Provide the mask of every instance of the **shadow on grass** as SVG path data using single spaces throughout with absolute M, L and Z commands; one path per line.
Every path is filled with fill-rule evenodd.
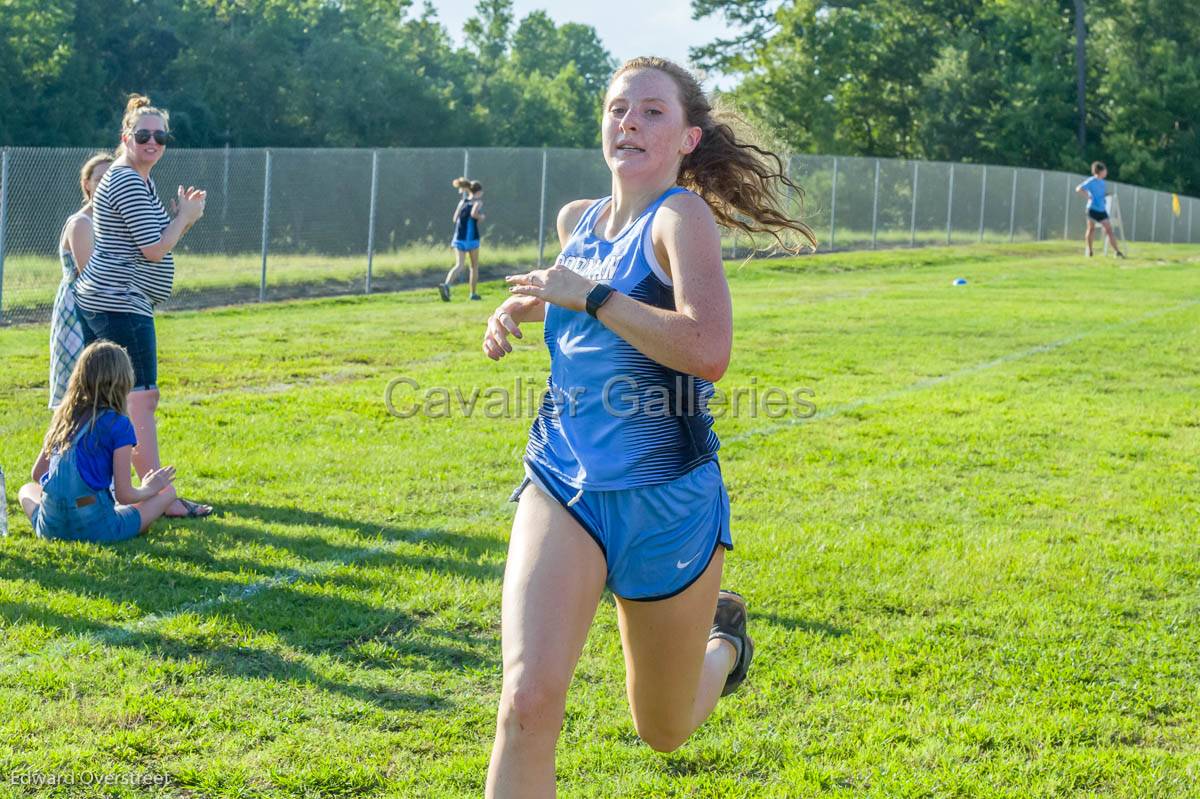
M 445 698 L 434 694 L 419 694 L 387 689 L 373 689 L 326 677 L 298 660 L 285 658 L 278 653 L 261 647 L 171 636 L 149 630 L 133 630 L 61 614 L 47 609 L 20 602 L 0 602 L 0 616 L 11 621 L 28 620 L 50 628 L 68 631 L 86 640 L 90 639 L 109 647 L 125 647 L 160 660 L 177 662 L 200 661 L 208 672 L 230 677 L 301 683 L 391 710 L 438 710 L 450 706 Z M 62 675 L 61 663 L 52 659 L 66 652 L 36 654 L 0 670 L 0 681 L 25 685 L 22 675 L 30 675 L 35 690 L 46 683 L 36 676 L 45 669 Z
M 793 618 L 788 616 L 766 611 L 751 609 L 750 614 L 750 623 L 761 622 L 778 626 L 793 632 L 804 632 L 831 638 L 843 637 L 851 632 L 850 628 L 838 627 L 824 622 Z
M 435 707 L 430 697 L 392 699 L 383 692 L 336 684 L 255 638 L 270 638 L 297 652 L 330 658 L 377 674 L 395 670 L 453 671 L 486 665 L 497 648 L 493 630 L 439 626 L 434 612 L 403 612 L 380 596 L 383 584 L 378 575 L 411 571 L 441 574 L 480 582 L 500 581 L 504 542 L 435 528 L 409 528 L 348 520 L 318 512 L 245 503 L 224 505 L 226 514 L 111 547 L 31 541 L 29 548 L 0 547 L 0 579 L 37 584 L 47 595 L 47 608 L 25 600 L 0 602 L 0 619 L 9 624 L 33 620 L 66 636 L 85 636 L 107 647 L 127 647 L 149 651 L 158 658 L 200 659 L 212 670 L 230 675 L 305 682 L 386 706 Z M 334 529 L 355 534 L 362 545 L 331 541 L 318 531 L 272 532 L 253 522 Z M 113 615 L 112 605 L 122 606 L 127 623 L 71 614 L 62 608 L 91 601 L 105 601 L 93 615 Z M 56 668 L 54 652 L 70 642 L 61 639 L 33 659 L 45 659 Z M 278 563 L 263 562 L 264 548 L 289 553 Z M 250 647 L 229 641 L 250 640 Z

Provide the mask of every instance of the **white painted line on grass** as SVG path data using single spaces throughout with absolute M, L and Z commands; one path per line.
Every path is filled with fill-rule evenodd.
M 38 651 L 15 659 L 0 669 L 0 678 L 25 671 L 36 663 L 65 654 L 76 645 L 123 645 L 135 640 L 139 634 L 149 631 L 171 620 L 190 613 L 204 613 L 214 609 L 247 601 L 266 591 L 305 580 L 321 578 L 343 568 L 381 554 L 395 552 L 405 545 L 436 538 L 438 531 L 432 528 L 412 530 L 405 538 L 388 541 L 376 546 L 361 548 L 348 558 L 316 562 L 301 568 L 279 572 L 256 582 L 233 587 L 215 596 L 182 605 L 172 610 L 149 614 L 121 624 L 108 625 L 104 630 L 77 633 L 58 640 Z M 493 516 L 498 510 L 507 515 L 509 504 L 506 500 L 500 507 L 479 512 L 466 520 L 465 525 Z
M 815 422 L 864 407 L 880 404 L 1036 355 L 1059 349 L 1089 337 L 1130 327 L 1155 318 L 1185 310 L 1200 304 L 1200 300 L 1193 300 L 1185 303 L 1151 312 L 1133 319 L 1102 326 L 1053 341 L 1012 352 L 994 359 L 979 363 L 935 377 L 923 379 L 907 386 L 877 395 L 829 407 L 818 411 L 811 416 L 800 418 L 795 417 L 741 433 L 723 440 L 723 446 L 733 445 L 754 438 L 773 435 L 799 425 Z

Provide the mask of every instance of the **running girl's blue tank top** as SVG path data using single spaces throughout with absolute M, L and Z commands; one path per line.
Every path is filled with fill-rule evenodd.
M 456 240 L 469 241 L 480 239 L 477 222 L 471 215 L 475 202 L 467 199 L 463 203 L 456 220 L 454 236 Z
M 715 458 L 719 445 L 707 404 L 714 391 L 711 382 L 671 369 L 647 357 L 588 313 L 546 304 L 544 335 L 551 359 L 548 389 L 532 425 L 525 457 L 577 489 L 614 490 L 668 482 Z M 674 311 L 674 297 L 670 279 L 658 263 L 651 242 L 651 226 L 656 211 L 668 197 L 687 190 L 675 186 L 662 195 L 612 241 L 594 234 L 595 221 L 611 201 L 609 196 L 589 205 L 556 262 L 637 300 Z

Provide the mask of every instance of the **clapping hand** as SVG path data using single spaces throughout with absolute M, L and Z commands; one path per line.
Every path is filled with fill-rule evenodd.
M 186 220 L 189 225 L 194 223 L 204 215 L 207 194 L 206 191 L 190 186 L 185 190 L 181 184 L 177 190 L 177 195 L 173 205 L 178 215 Z

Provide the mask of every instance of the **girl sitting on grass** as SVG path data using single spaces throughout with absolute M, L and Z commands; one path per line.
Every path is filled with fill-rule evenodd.
M 128 540 L 147 530 L 176 499 L 173 466 L 150 470 L 139 489 L 131 486 L 131 452 L 137 443 L 134 428 L 127 414 L 127 398 L 134 381 L 134 369 L 125 349 L 111 342 L 97 341 L 84 348 L 72 372 L 63 401 L 55 411 L 40 454 L 31 474 L 34 481 L 21 487 L 18 498 L 38 537 L 106 543 Z

